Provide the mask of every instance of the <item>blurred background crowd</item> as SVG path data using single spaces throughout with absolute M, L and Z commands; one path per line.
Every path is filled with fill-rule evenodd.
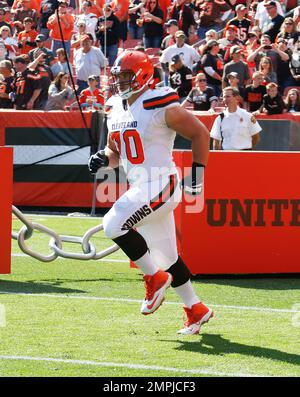
M 114 0 L 107 2 L 103 0 L 84 1 L 80 0 L 0 0 L 0 108 L 22 110 L 74 110 L 79 105 L 84 109 L 100 108 L 110 94 L 109 87 L 110 69 L 119 53 L 129 48 L 147 52 L 155 66 L 154 85 L 169 85 L 177 91 L 182 106 L 196 110 L 214 112 L 223 107 L 222 89 L 230 85 L 238 89 L 240 106 L 254 113 L 276 114 L 300 111 L 300 7 L 297 0 L 263 1 L 239 0 Z

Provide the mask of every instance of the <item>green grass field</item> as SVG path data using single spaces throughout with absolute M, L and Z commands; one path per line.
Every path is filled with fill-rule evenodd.
M 240 278 L 194 280 L 194 285 L 200 297 L 214 309 L 215 317 L 203 327 L 201 335 L 184 337 L 175 333 L 183 324 L 183 309 L 177 296 L 169 288 L 164 305 L 151 316 L 140 316 L 140 302 L 144 296 L 142 276 L 138 270 L 129 268 L 129 263 L 121 250 L 101 261 L 57 260 L 51 263 L 43 263 L 22 254 L 14 240 L 11 275 L 0 275 L 0 303 L 6 314 L 6 325 L 0 328 L 0 376 L 126 376 L 176 376 L 180 377 L 203 376 L 300 376 L 300 311 L 300 283 L 300 279 Z M 40 223 L 54 229 L 62 234 L 82 235 L 89 228 L 97 224 L 99 220 L 92 218 L 85 219 L 42 216 L 29 216 Z M 36 231 L 30 242 L 31 247 L 47 253 L 48 237 Z M 97 246 L 102 248 L 110 245 L 110 241 L 99 235 L 93 240 Z M 14 219 L 13 230 L 19 230 L 21 224 Z

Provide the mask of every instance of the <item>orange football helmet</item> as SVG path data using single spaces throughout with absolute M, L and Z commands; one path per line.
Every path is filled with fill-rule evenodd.
M 145 86 L 150 84 L 153 77 L 154 69 L 150 59 L 146 53 L 140 51 L 130 50 L 126 50 L 117 57 L 111 70 L 111 74 L 113 78 L 113 91 L 124 99 L 128 99 L 133 94 L 137 93 L 142 90 Z

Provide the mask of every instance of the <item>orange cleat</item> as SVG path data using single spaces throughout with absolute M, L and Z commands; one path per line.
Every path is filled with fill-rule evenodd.
M 184 309 L 186 316 L 186 320 L 184 324 L 184 328 L 178 331 L 177 333 L 183 335 L 188 335 L 199 334 L 201 326 L 209 321 L 213 316 L 213 311 L 203 304 L 204 303 L 198 303 L 193 305 L 191 309 L 185 306 L 184 305 Z
M 164 299 L 165 292 L 170 285 L 172 281 L 172 276 L 170 273 L 160 270 L 159 270 L 152 276 L 148 275 L 144 276 L 146 295 L 145 299 L 142 304 L 141 309 L 141 313 L 145 315 L 151 314 L 156 311 L 163 302 L 165 298 Z

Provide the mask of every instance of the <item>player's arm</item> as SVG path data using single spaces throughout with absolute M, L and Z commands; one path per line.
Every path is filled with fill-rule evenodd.
M 209 132 L 205 125 L 196 117 L 190 112 L 179 106 L 168 108 L 165 113 L 165 119 L 168 127 L 176 131 L 180 135 L 187 139 L 192 140 L 192 146 L 193 162 L 201 164 L 206 167 L 208 161 L 210 136 Z
M 204 169 L 207 164 L 209 155 L 209 149 L 210 135 L 208 130 L 205 125 L 201 122 L 190 112 L 179 106 L 167 109 L 165 113 L 165 118 L 167 126 L 172 129 L 185 138 L 191 140 L 192 144 L 192 167 L 190 175 L 184 178 L 182 182 L 182 185 L 186 193 L 194 195 L 201 194 L 203 187 Z
M 91 156 L 88 162 L 88 167 L 91 174 L 96 174 L 99 169 L 102 168 L 115 168 L 119 166 L 119 155 L 118 151 L 117 151 L 113 141 L 112 142 L 111 134 L 109 134 L 108 137 L 107 144 L 104 150 L 100 150 L 96 153 Z
M 119 153 L 116 149 L 116 147 L 111 137 L 111 134 L 109 134 L 108 137 L 107 145 L 105 148 L 105 155 L 108 157 L 109 161 L 109 167 L 112 168 L 117 168 L 119 165 L 119 160 L 120 158 Z

